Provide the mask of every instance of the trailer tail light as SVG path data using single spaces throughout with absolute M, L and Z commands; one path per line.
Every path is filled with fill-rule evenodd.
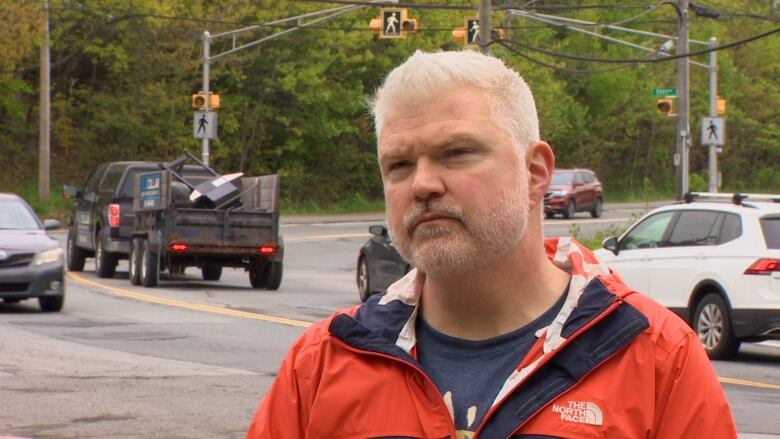
M 110 204 L 108 207 L 108 222 L 110 227 L 119 227 L 120 221 L 120 204 Z
M 261 255 L 266 256 L 270 256 L 276 253 L 277 249 L 275 246 L 269 245 L 261 245 L 258 250 Z
M 188 250 L 188 245 L 185 243 L 172 243 L 170 246 L 170 250 L 174 253 L 186 253 Z
M 768 275 L 776 271 L 780 271 L 780 260 L 776 259 L 768 258 L 762 258 L 757 260 L 749 267 L 745 270 L 744 274 L 763 275 Z

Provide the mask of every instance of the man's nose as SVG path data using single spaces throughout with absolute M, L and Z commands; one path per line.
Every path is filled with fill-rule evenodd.
M 425 200 L 442 196 L 445 191 L 445 186 L 442 173 L 437 164 L 429 160 L 424 159 L 418 161 L 415 167 L 412 185 L 412 192 L 415 199 L 421 200 Z

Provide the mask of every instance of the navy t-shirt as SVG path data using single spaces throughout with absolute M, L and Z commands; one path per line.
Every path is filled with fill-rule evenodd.
M 517 367 L 536 339 L 535 335 L 536 331 L 550 324 L 560 310 L 565 300 L 566 291 L 558 301 L 547 311 L 531 323 L 513 331 L 487 340 L 473 341 L 452 337 L 442 333 L 433 328 L 420 316 L 416 323 L 417 345 L 417 357 L 424 370 L 431 378 L 442 394 L 453 415 L 458 439 L 467 439 L 471 438 L 501 389 L 505 381 Z

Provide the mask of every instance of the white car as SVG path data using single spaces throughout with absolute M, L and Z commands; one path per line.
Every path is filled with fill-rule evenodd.
M 653 298 L 685 319 L 696 331 L 711 359 L 726 359 L 736 354 L 741 341 L 758 341 L 780 338 L 780 196 L 772 195 L 691 193 L 686 195 L 686 202 L 653 209 L 618 238 L 607 238 L 595 254 L 612 269 L 617 272 L 630 287 Z M 702 201 L 706 198 L 719 198 L 724 201 Z

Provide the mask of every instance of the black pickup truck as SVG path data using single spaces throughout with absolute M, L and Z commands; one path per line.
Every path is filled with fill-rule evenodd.
M 226 207 L 196 205 L 188 200 L 193 187 L 221 178 L 217 173 L 189 153 L 173 162 L 113 162 L 101 164 L 90 174 L 82 188 L 63 186 L 64 197 L 76 199 L 68 231 L 67 250 L 67 268 L 71 271 L 83 271 L 86 258 L 94 257 L 97 277 L 113 278 L 119 259 L 129 259 L 130 279 L 134 284 L 156 285 L 161 271 L 167 270 L 172 274 L 181 274 L 186 266 L 199 266 L 204 280 L 219 280 L 223 266 L 245 267 L 249 272 L 251 285 L 257 288 L 277 289 L 281 283 L 283 247 L 278 227 L 279 214 L 276 206 L 279 190 L 279 176 L 268 176 L 239 179 L 252 190 L 242 190 L 239 197 Z M 147 210 L 135 197 L 141 175 L 160 173 L 166 177 L 165 184 L 159 187 L 166 203 Z M 176 246 L 176 252 L 165 246 L 169 240 L 188 238 L 191 246 L 184 253 L 181 246 Z M 231 246 L 223 237 L 239 239 L 242 247 L 255 246 L 253 255 Z M 141 194 L 147 202 L 149 194 Z M 196 164 L 184 164 L 189 159 Z

